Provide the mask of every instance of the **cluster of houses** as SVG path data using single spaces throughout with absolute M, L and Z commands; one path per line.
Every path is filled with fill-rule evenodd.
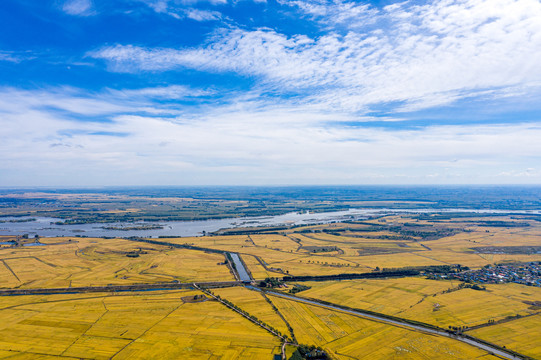
M 483 283 L 489 284 L 498 283 L 510 283 L 508 282 L 541 287 L 541 262 L 529 262 L 531 263 L 517 264 L 509 264 L 503 265 L 487 266 L 479 270 L 471 270 L 453 274 L 447 274 L 447 277 L 461 280 L 466 282 Z

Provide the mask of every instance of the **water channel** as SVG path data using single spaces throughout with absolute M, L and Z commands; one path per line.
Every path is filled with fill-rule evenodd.
M 171 236 L 200 236 L 206 233 L 229 228 L 263 226 L 294 225 L 303 225 L 350 220 L 362 220 L 375 215 L 414 213 L 437 213 L 456 212 L 471 213 L 504 214 L 541 215 L 541 210 L 516 210 L 510 211 L 506 210 L 466 209 L 351 209 L 346 211 L 340 211 L 316 213 L 300 213 L 294 212 L 273 216 L 268 216 L 218 219 L 199 221 L 178 221 L 136 222 L 96 223 L 69 225 L 56 225 L 57 221 L 62 223 L 62 219 L 46 217 L 0 217 L 0 235 L 17 235 L 28 234 L 32 236 L 37 234 L 41 236 L 69 236 L 110 237 L 128 237 L 133 236 L 148 237 Z M 137 226 L 147 226 L 151 225 L 158 228 L 140 230 L 128 229 Z M 10 222 L 24 220 L 33 220 L 25 222 Z
M 241 281 L 246 282 L 250 282 L 251 278 L 248 273 L 243 264 L 238 254 L 236 253 L 228 253 L 230 254 L 232 259 L 235 264 L 236 269 Z

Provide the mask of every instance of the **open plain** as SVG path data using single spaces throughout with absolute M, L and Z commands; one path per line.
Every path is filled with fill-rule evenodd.
M 297 344 L 319 347 L 328 358 L 337 359 L 451 359 L 495 359 L 488 351 L 457 340 L 355 315 L 324 307 L 331 304 L 434 328 L 480 339 L 521 358 L 541 358 L 541 311 L 540 273 L 525 281 L 513 276 L 492 283 L 462 281 L 470 272 L 489 269 L 496 264 L 511 264 L 509 270 L 541 261 L 541 253 L 536 251 L 541 235 L 541 222 L 526 216 L 452 216 L 417 214 L 390 214 L 361 220 L 299 226 L 239 228 L 196 237 L 130 238 L 52 237 L 30 238 L 4 236 L 0 250 L 0 290 L 25 292 L 25 296 L 0 295 L 0 358 L 58 358 L 121 359 L 125 358 L 262 359 L 277 355 L 288 359 L 295 356 Z M 321 307 L 266 294 L 267 289 L 321 302 Z M 238 281 L 238 266 L 245 267 L 251 279 L 251 285 Z M 209 286 L 218 300 L 198 289 Z M 242 263 L 233 262 L 229 253 L 238 253 Z M 125 286 L 153 286 L 143 291 Z M 181 285 L 190 289 L 173 289 Z

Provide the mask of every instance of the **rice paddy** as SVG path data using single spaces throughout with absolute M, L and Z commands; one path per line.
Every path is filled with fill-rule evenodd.
M 391 326 L 347 314 L 289 300 L 271 295 L 272 300 L 291 324 L 300 343 L 314 343 L 329 352 L 335 359 L 393 359 L 397 358 L 416 359 L 496 359 L 484 351 L 459 342 L 407 330 L 399 327 Z
M 541 358 L 541 314 L 537 314 L 532 316 L 518 319 L 471 331 L 471 335 L 500 345 L 536 359 Z
M 212 249 L 239 253 L 254 279 L 261 280 L 270 277 L 370 273 L 377 269 L 459 264 L 475 269 L 497 262 L 524 261 L 541 261 L 541 254 L 531 253 L 480 252 L 475 249 L 529 246 L 538 246 L 541 228 L 534 220 L 528 227 L 499 228 L 475 224 L 480 218 L 463 218 L 434 222 L 424 219 L 416 221 L 407 216 L 389 216 L 360 223 L 343 223 L 298 227 L 271 234 L 229 235 L 158 239 L 162 245 L 129 240 L 74 237 L 39 239 L 43 246 L 0 246 L 0 289 L 40 289 L 170 282 L 186 283 L 235 280 L 223 255 L 202 250 Z M 56 359 L 149 359 L 270 359 L 281 352 L 281 340 L 215 300 L 187 301 L 182 300 L 202 293 L 196 290 L 146 292 L 11 296 L 0 296 L 0 358 Z M 515 284 L 486 284 L 486 290 L 459 288 L 459 280 L 431 280 L 421 277 L 303 282 L 312 288 L 300 292 L 300 296 L 414 320 L 442 327 L 467 327 L 469 334 L 535 358 L 541 358 L 540 307 L 532 305 L 541 302 L 541 288 Z M 457 341 L 385 324 L 337 311 L 270 296 L 271 304 L 258 292 L 237 285 L 212 291 L 285 334 L 289 334 L 287 323 L 291 325 L 299 343 L 322 346 L 334 359 L 496 359 L 486 352 Z M 172 247 L 166 243 L 196 245 L 200 250 Z M 289 345 L 284 348 L 289 357 L 296 349 Z
M 0 354 L 17 357 L 34 358 L 38 356 L 45 356 L 52 358 L 103 359 L 147 359 L 151 358 L 170 359 L 251 359 L 272 358 L 272 354 L 280 352 L 278 339 L 216 301 L 189 303 L 182 302 L 181 297 L 202 293 L 194 291 L 170 291 L 151 293 L 138 293 L 126 295 L 97 294 L 89 295 L 50 295 L 45 297 L 29 296 L 0 298 Z
M 59 238 L 42 238 L 41 242 L 49 245 L 0 249 L 0 288 L 42 288 L 93 286 L 117 284 L 148 283 L 178 281 L 182 282 L 203 281 L 235 280 L 225 263 L 225 259 L 223 255 L 185 249 L 171 249 L 170 247 L 133 242 L 121 239 L 104 239 L 82 238 L 69 239 Z M 137 254 L 137 257 L 127 257 L 130 253 Z
M 373 311 L 419 321 L 439 326 L 445 328 L 449 326 L 466 326 L 471 327 L 486 323 L 490 320 L 496 321 L 510 317 L 525 316 L 539 312 L 527 303 L 541 299 L 541 288 L 527 286 L 516 284 L 500 284 L 486 285 L 486 290 L 482 291 L 466 288 L 458 289 L 459 281 L 442 281 L 430 280 L 416 277 L 410 278 L 367 280 L 352 280 L 302 283 L 313 287 L 299 294 L 304 297 L 318 299 L 354 308 Z

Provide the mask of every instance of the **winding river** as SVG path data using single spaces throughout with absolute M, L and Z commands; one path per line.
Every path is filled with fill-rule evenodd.
M 17 235 L 28 234 L 32 236 L 37 235 L 45 237 L 60 236 L 121 237 L 139 236 L 144 237 L 177 236 L 200 236 L 206 233 L 228 228 L 262 226 L 293 225 L 305 225 L 350 220 L 363 220 L 370 216 L 397 213 L 435 213 L 456 212 L 471 213 L 504 214 L 541 215 L 541 210 L 493 210 L 479 209 L 475 210 L 469 209 L 352 209 L 345 211 L 340 211 L 316 213 L 300 213 L 294 212 L 273 216 L 268 216 L 218 219 L 198 221 L 171 221 L 149 222 L 120 222 L 103 224 L 97 223 L 70 225 L 56 225 L 55 222 L 62 221 L 62 219 L 46 217 L 31 217 L 35 221 L 21 222 L 8 222 L 12 220 L 21 220 L 26 218 L 4 217 L 0 218 L 0 235 Z M 130 228 L 152 224 L 154 228 L 142 230 L 135 230 L 131 229 L 119 230 L 123 227 Z

